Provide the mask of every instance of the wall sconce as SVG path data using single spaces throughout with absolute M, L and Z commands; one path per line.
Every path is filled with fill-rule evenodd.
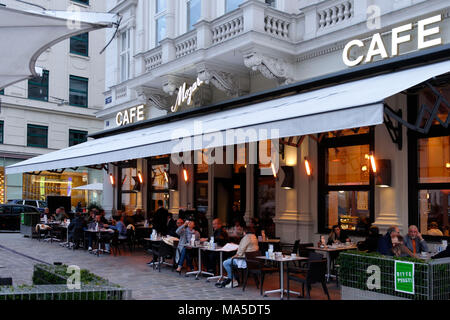
M 143 177 L 140 171 L 138 173 L 138 177 L 140 184 L 143 184 Z
M 376 173 L 377 172 L 377 168 L 375 158 L 372 152 L 369 157 L 371 166 L 373 173 Z
M 178 189 L 178 178 L 177 174 L 170 174 L 169 177 L 169 181 L 168 179 L 169 185 L 169 190 L 172 191 L 177 191 Z
M 377 160 L 378 172 L 376 172 L 375 179 L 376 181 L 376 185 L 380 187 L 386 188 L 391 186 L 391 160 L 388 160 L 385 159 L 381 160 Z
M 188 183 L 188 172 L 186 168 L 183 168 L 183 177 L 185 182 Z
M 308 177 L 309 175 L 309 178 L 312 174 L 312 171 L 309 160 L 306 156 L 304 159 L 305 170 Z
M 111 185 L 114 186 L 115 185 L 115 181 L 114 176 L 111 172 L 109 176 L 109 177 Z
M 286 189 L 294 189 L 294 167 L 288 166 L 281 166 L 282 171 L 283 169 L 284 175 L 284 179 L 282 183 L 281 188 Z

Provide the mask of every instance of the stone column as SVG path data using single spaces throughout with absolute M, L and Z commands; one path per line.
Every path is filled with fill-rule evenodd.
M 244 32 L 254 31 L 258 32 L 265 33 L 264 26 L 265 28 L 265 20 L 264 22 L 265 14 L 265 10 L 267 6 L 264 2 L 257 0 L 249 0 L 238 6 L 243 9 L 244 23 Z

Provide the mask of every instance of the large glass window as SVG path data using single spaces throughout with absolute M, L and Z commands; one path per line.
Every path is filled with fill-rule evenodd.
M 27 146 L 32 147 L 48 148 L 48 128 L 47 126 L 43 126 L 28 124 L 27 127 Z
M 70 75 L 69 94 L 69 104 L 72 106 L 83 107 L 88 108 L 88 80 L 89 79 Z
M 238 8 L 239 6 L 243 1 L 241 0 L 226 0 L 225 7 L 225 12 L 227 13 Z
M 188 30 L 192 30 L 194 25 L 195 24 L 199 21 L 201 14 L 201 0 L 188 0 L 187 3 L 187 28 Z
M 418 196 L 419 218 L 420 229 L 423 234 L 431 236 L 449 236 L 450 198 L 450 149 L 449 145 L 450 141 L 450 136 L 438 136 L 418 139 L 418 176 L 419 184 Z
M 71 37 L 70 40 L 70 53 L 84 56 L 88 56 L 89 54 L 89 33 L 84 33 L 79 35 Z
M 361 130 L 329 133 L 319 144 L 319 159 L 318 168 L 319 190 L 319 232 L 327 232 L 335 225 L 340 225 L 342 229 L 363 234 L 367 232 L 373 220 L 373 193 L 374 187 L 373 174 L 370 162 L 370 154 L 373 149 L 373 131 L 363 127 Z
M 43 70 L 43 72 L 42 76 L 35 77 L 29 80 L 28 81 L 28 98 L 37 100 L 48 101 L 49 91 L 49 71 L 45 70 Z
M 168 0 L 156 0 L 156 13 L 160 13 L 166 10 L 166 1 Z
M 196 151 L 199 155 L 198 154 L 198 159 L 202 159 L 201 163 L 195 165 L 194 167 L 195 173 L 194 178 L 195 186 L 194 203 L 194 207 L 200 212 L 204 212 L 206 215 L 208 208 L 208 166 L 206 158 L 207 154 L 206 152 Z
M 409 224 L 417 225 L 423 235 L 432 237 L 449 236 L 450 200 L 450 139 L 449 130 L 442 125 L 438 120 L 434 120 L 433 124 L 426 135 L 412 130 L 408 130 L 408 171 L 409 181 L 408 186 Z M 429 82 L 434 88 L 427 87 L 408 96 L 408 122 L 416 124 L 418 112 L 422 106 L 434 107 L 439 98 L 450 100 L 450 85 L 445 81 L 437 80 Z M 440 121 L 446 123 L 449 113 L 447 106 L 442 102 L 437 111 L 437 115 Z M 420 125 L 424 127 L 431 114 L 426 111 L 423 115 L 423 121 Z
M 130 77 L 130 64 L 131 42 L 130 31 L 129 29 L 121 33 L 120 38 L 120 81 L 122 82 L 128 80 Z
M 157 204 L 158 200 L 163 200 L 165 208 L 169 208 L 169 173 L 170 175 L 169 156 L 162 156 L 148 159 L 149 174 L 151 181 L 151 188 L 149 188 L 149 199 L 151 199 L 148 204 L 148 210 L 154 212 L 158 208 Z
M 156 20 L 156 40 L 157 44 L 155 45 L 159 45 L 160 41 L 164 39 L 166 35 L 166 19 L 164 15 Z
M 128 214 L 130 214 L 137 209 L 138 205 L 138 194 L 141 190 L 141 186 L 138 174 L 137 165 L 137 160 L 132 160 L 134 161 L 129 161 L 119 164 L 119 176 L 120 180 L 118 181 L 119 201 L 119 210 Z

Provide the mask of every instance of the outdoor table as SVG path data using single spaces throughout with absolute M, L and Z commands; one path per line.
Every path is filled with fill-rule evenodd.
M 327 276 L 327 282 L 329 282 L 330 277 L 331 277 L 335 275 L 331 275 L 331 252 L 338 252 L 348 250 L 352 250 L 357 249 L 357 248 L 356 244 L 350 244 L 352 245 L 331 246 L 326 246 L 322 248 L 320 247 L 307 247 L 306 249 L 325 252 L 327 261 L 327 273 L 326 278 Z
M 192 274 L 196 274 L 196 280 L 199 280 L 199 277 L 203 274 L 213 276 L 215 275 L 209 272 L 202 271 L 201 251 L 202 249 L 204 250 L 208 248 L 207 246 L 203 245 L 195 245 L 193 246 L 189 245 L 185 245 L 186 248 L 193 249 L 198 249 L 198 270 L 196 271 L 187 272 L 186 275 L 187 276 L 191 275 Z
M 101 249 L 100 236 L 101 238 L 101 233 L 113 233 L 113 230 L 109 229 L 101 229 L 95 230 L 87 229 L 89 230 L 85 230 L 85 232 L 94 233 L 96 234 L 97 238 L 98 245 L 98 249 L 93 250 L 92 252 L 98 256 L 100 255 L 98 254 L 104 250 Z
M 226 252 L 232 252 L 237 250 L 227 251 L 223 250 L 223 247 L 216 247 L 215 249 L 207 247 L 203 247 L 202 250 L 215 252 L 219 252 L 220 260 L 220 274 L 221 275 L 208 277 L 206 281 L 208 282 L 211 280 L 215 280 L 216 278 L 219 282 L 223 277 L 223 253 Z
M 284 289 L 284 262 L 288 263 L 294 261 L 304 261 L 309 259 L 305 257 L 300 257 L 284 256 L 280 257 L 268 258 L 265 256 L 258 256 L 257 259 L 262 259 L 267 261 L 278 262 L 280 266 L 280 289 L 271 290 L 267 291 L 264 291 L 264 295 L 270 294 L 273 293 L 278 293 L 279 291 L 281 299 L 283 299 L 285 291 L 287 294 L 287 290 Z M 300 292 L 291 291 L 290 289 L 289 293 L 293 293 L 299 295 L 300 297 Z
M 58 241 L 60 241 L 61 240 L 53 236 L 53 232 L 54 228 L 59 227 L 60 227 L 61 223 L 62 222 L 50 221 L 45 224 L 46 225 L 51 228 L 49 229 L 50 239 L 49 239 L 52 244 L 53 240 Z

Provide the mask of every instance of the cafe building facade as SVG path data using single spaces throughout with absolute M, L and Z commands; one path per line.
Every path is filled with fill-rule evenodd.
M 371 224 L 383 231 L 396 224 L 404 235 L 411 224 L 417 225 L 420 232 L 433 240 L 449 235 L 450 149 L 450 133 L 448 128 L 450 53 L 449 5 L 444 1 L 234 1 L 111 1 L 110 12 L 121 14 L 122 20 L 118 32 L 109 31 L 114 38 L 106 53 L 106 77 L 105 108 L 96 115 L 105 122 L 104 130 L 91 135 L 94 140 L 19 163 L 5 169 L 11 173 L 81 166 L 96 168 L 104 172 L 103 203 L 105 209 L 113 214 L 141 210 L 148 216 L 155 210 L 157 201 L 161 199 L 175 216 L 182 210 L 194 209 L 205 214 L 208 220 L 218 217 L 230 224 L 238 217 L 259 219 L 268 234 L 289 243 L 299 239 L 303 242 L 314 242 L 338 223 L 354 240 L 365 234 Z

